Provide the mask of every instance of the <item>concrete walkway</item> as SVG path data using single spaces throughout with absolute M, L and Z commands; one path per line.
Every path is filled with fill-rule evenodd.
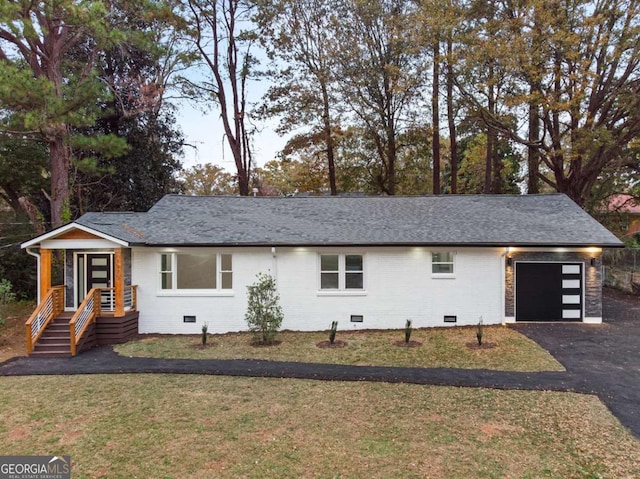
M 194 374 L 351 381 L 369 381 L 509 389 L 569 391 L 596 394 L 636 437 L 640 438 L 640 300 L 634 297 L 608 298 L 605 304 L 605 318 L 610 318 L 602 325 L 564 324 L 519 324 L 516 329 L 536 341 L 565 366 L 567 372 L 518 372 L 441 368 L 413 368 L 339 365 L 251 360 L 213 360 L 130 358 L 118 355 L 109 347 L 96 348 L 73 358 L 60 358 L 48 359 L 19 357 L 0 364 L 0 376 L 87 374 L 150 373 Z

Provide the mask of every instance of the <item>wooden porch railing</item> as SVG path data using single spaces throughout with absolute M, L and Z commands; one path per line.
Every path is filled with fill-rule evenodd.
M 115 301 L 115 288 L 111 287 L 112 288 L 101 288 L 100 308 L 102 312 L 113 312 L 116 310 Z M 124 307 L 125 311 L 135 311 L 137 308 L 137 285 L 128 285 L 124 287 Z
M 90 324 L 103 312 L 115 312 L 115 299 L 114 288 L 94 288 L 89 291 L 69 323 L 71 356 L 76 356 L 79 343 Z M 56 317 L 64 311 L 64 286 L 56 286 L 51 288 L 26 323 L 26 343 L 27 355 L 29 355 L 48 324 Z M 137 285 L 129 285 L 124 287 L 124 309 L 130 311 L 137 311 Z
M 61 313 L 64 309 L 64 286 L 56 286 L 51 288 L 26 322 L 26 342 L 27 356 L 31 353 L 35 344 L 50 321 Z
M 78 353 L 78 346 L 89 325 L 95 321 L 97 316 L 101 315 L 102 312 L 111 312 L 115 311 L 115 299 L 114 288 L 94 288 L 89 291 L 81 304 L 69 323 L 71 355 L 74 356 Z M 124 308 L 132 311 L 136 310 L 137 302 L 136 285 L 125 286 L 124 295 Z
M 88 327 L 95 319 L 100 312 L 100 299 L 101 293 L 100 289 L 94 288 L 89 291 L 81 304 L 69 323 L 70 343 L 71 355 L 74 356 L 78 353 L 77 348 L 79 343 Z

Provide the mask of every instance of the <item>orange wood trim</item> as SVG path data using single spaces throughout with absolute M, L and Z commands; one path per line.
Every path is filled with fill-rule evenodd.
M 101 289 L 95 289 L 94 292 L 94 311 L 96 315 L 100 315 L 101 313 Z
M 41 302 L 36 308 L 26 323 L 26 349 L 27 355 L 29 355 L 41 335 L 44 331 L 51 320 L 58 316 L 63 311 L 64 286 L 55 286 L 50 289 Z M 45 320 L 40 330 L 35 338 L 31 338 L 32 330 L 32 323 L 44 307 L 51 296 L 52 304 L 52 312 Z
M 39 273 L 40 277 L 40 295 L 41 301 L 45 298 L 51 288 L 51 274 L 52 254 L 52 250 L 48 249 L 40 249 L 40 269 Z
M 133 311 L 137 311 L 137 285 L 134 285 L 130 286 L 132 289 L 132 307 L 131 307 Z
M 79 229 L 72 229 L 54 238 L 57 239 L 63 239 L 63 240 L 67 239 L 71 240 L 82 239 L 101 239 L 101 238 L 93 234 L 84 231 Z
M 100 289 L 94 288 L 89 292 L 70 321 L 69 323 L 70 345 L 71 355 L 74 356 L 77 354 L 77 345 L 80 340 L 91 323 L 94 322 L 99 312 L 100 304 Z M 75 334 L 75 325 L 80 316 L 85 308 L 87 303 L 93 296 L 93 308 L 92 312 L 84 326 L 77 336 Z
M 70 322 L 69 325 L 70 348 L 71 352 L 71 356 L 75 356 L 77 353 L 77 346 L 75 334 L 75 322 Z
M 30 354 L 33 349 L 32 337 L 32 327 L 31 323 L 27 322 L 26 327 L 26 352 L 27 356 Z
M 124 257 L 123 248 L 116 248 L 114 256 L 114 280 L 115 306 L 114 311 L 116 317 L 121 317 L 125 315 L 124 306 Z

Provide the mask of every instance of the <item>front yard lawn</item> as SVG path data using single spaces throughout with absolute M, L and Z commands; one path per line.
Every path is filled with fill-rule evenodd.
M 563 367 L 549 353 L 517 331 L 503 326 L 485 326 L 484 331 L 484 341 L 497 344 L 495 348 L 476 350 L 468 348 L 467 343 L 476 341 L 474 328 L 463 327 L 419 329 L 414 331 L 411 339 L 422 342 L 421 346 L 412 348 L 398 347 L 394 343 L 404 338 L 404 330 L 390 330 L 338 331 L 336 339 L 348 342 L 345 348 L 325 349 L 315 346 L 319 342 L 328 339 L 329 332 L 280 332 L 275 339 L 282 342 L 276 346 L 260 347 L 252 346 L 250 333 L 233 333 L 209 336 L 208 348 L 200 349 L 201 336 L 159 336 L 151 335 L 113 348 L 121 355 L 166 358 L 223 359 L 256 359 L 358 365 L 400 366 L 407 367 L 442 367 L 515 371 L 564 371 Z
M 377 383 L 322 382 L 309 380 L 157 375 L 90 375 L 76 376 L 0 378 L 0 440 L 3 455 L 71 455 L 73 478 L 333 478 L 559 478 L 640 478 L 640 445 L 596 397 L 569 393 L 495 390 Z

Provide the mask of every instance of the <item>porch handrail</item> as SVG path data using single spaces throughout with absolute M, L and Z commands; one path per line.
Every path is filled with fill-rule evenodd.
M 137 285 L 126 285 L 124 288 L 124 309 L 130 311 L 137 311 Z M 111 312 L 115 311 L 115 294 L 114 296 L 115 288 L 113 287 L 106 288 L 100 288 L 101 294 L 101 300 L 102 304 L 108 303 L 108 306 L 102 310 Z
M 60 285 L 51 288 L 26 322 L 26 344 L 27 356 L 31 353 L 35 344 L 49 323 L 64 310 L 64 286 Z
M 124 290 L 125 302 L 125 308 L 129 307 L 130 311 L 137 311 L 137 285 L 126 285 Z
M 71 355 L 74 356 L 77 354 L 77 346 L 89 325 L 94 322 L 100 310 L 100 298 L 101 292 L 99 288 L 93 288 L 88 292 L 83 301 L 69 323 L 70 341 Z

